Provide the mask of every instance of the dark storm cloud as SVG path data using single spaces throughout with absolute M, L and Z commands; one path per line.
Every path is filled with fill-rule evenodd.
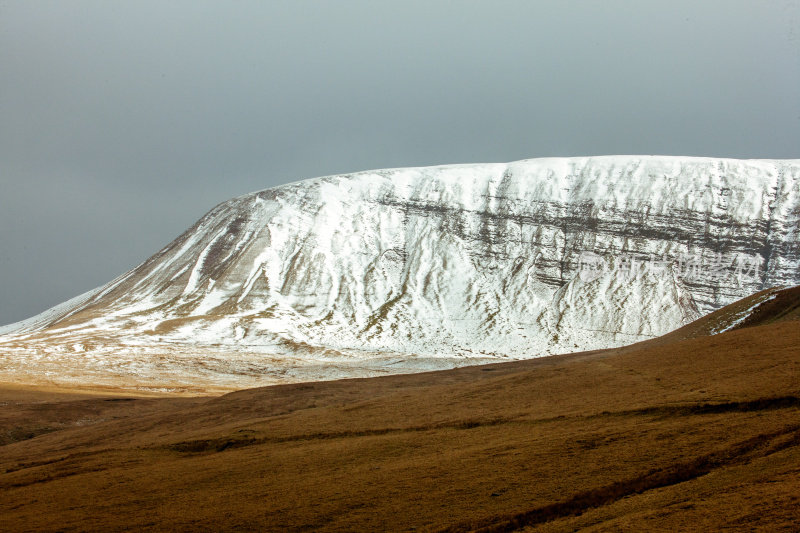
M 372 168 L 484 161 L 506 161 L 539 156 L 631 153 L 780 158 L 797 158 L 800 145 L 800 5 L 797 1 L 459 2 L 260 2 L 26 1 L 0 1 L 0 324 L 21 319 L 111 279 L 158 250 L 213 205 L 235 195 L 307 177 Z

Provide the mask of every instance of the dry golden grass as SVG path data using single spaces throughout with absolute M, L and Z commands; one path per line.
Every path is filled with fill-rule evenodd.
M 0 424 L 6 444 L 0 447 L 0 530 L 85 530 L 462 531 L 605 531 L 800 530 L 800 321 L 780 321 L 706 337 L 643 343 L 627 348 L 423 374 L 280 386 L 242 391 L 215 398 L 134 398 L 123 401 L 53 392 L 0 391 L 0 403 L 6 402 Z

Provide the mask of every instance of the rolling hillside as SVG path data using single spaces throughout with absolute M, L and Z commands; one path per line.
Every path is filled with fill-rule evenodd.
M 727 310 L 731 330 L 710 336 L 670 337 L 623 348 L 417 374 L 274 386 L 207 398 L 80 397 L 66 393 L 5 389 L 2 426 L 6 444 L 0 447 L 0 528 L 7 530 L 239 530 L 340 531 L 357 530 L 436 531 L 598 531 L 797 530 L 800 487 L 800 295 L 797 288 L 770 293 L 761 306 L 745 302 Z M 740 323 L 736 309 L 744 306 L 755 310 Z

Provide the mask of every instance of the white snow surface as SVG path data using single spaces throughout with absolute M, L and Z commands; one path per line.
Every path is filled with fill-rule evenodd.
M 0 329 L 0 359 L 7 373 L 49 372 L 53 380 L 131 376 L 145 381 L 156 374 L 239 386 L 307 379 L 323 379 L 443 368 L 506 358 L 522 358 L 624 345 L 661 335 L 766 286 L 800 284 L 800 160 L 742 160 L 653 156 L 607 156 L 603 157 L 533 159 L 506 164 L 479 164 L 379 170 L 311 179 L 241 196 L 218 205 L 176 240 L 135 269 L 108 284 L 25 321 Z M 674 260 L 679 257 L 720 258 L 732 273 L 737 257 L 760 264 L 756 277 L 743 279 L 731 274 L 719 279 L 685 279 Z M 671 259 L 663 273 L 645 269 L 625 275 L 608 269 L 592 280 L 579 275 L 580 253 L 593 252 L 609 263 L 626 253 L 643 263 L 650 256 Z

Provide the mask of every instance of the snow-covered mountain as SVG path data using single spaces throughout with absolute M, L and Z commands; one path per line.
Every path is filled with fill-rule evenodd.
M 447 367 L 505 357 L 528 357 L 621 345 L 658 336 L 764 287 L 800 283 L 800 160 L 744 160 L 642 156 L 530 159 L 509 164 L 477 164 L 372 171 L 312 179 L 238 197 L 218 205 L 186 232 L 141 265 L 104 286 L 31 319 L 0 330 L 0 359 L 7 372 L 48 374 L 53 380 L 127 377 L 147 383 L 151 376 L 172 376 L 177 384 L 198 381 L 239 385 Z

